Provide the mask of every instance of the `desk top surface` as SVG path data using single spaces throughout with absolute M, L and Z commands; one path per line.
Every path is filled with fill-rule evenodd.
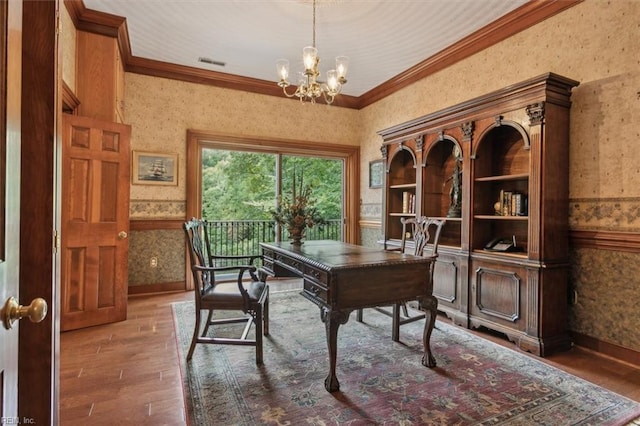
M 294 246 L 288 242 L 279 242 L 259 243 L 263 248 L 270 249 L 293 258 L 332 270 L 337 269 L 347 269 L 360 267 L 402 264 L 421 264 L 433 262 L 433 257 L 422 257 L 377 249 L 331 240 L 312 240 L 303 242 L 301 246 Z

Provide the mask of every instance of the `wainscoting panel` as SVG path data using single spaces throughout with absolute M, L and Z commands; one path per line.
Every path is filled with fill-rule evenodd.
M 129 256 L 129 293 L 140 293 L 164 291 L 173 291 L 185 288 L 185 245 L 184 232 L 181 228 L 183 221 L 173 220 L 151 220 L 147 221 L 131 221 Z

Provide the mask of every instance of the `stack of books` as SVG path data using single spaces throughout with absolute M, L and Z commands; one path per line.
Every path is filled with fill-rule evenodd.
M 496 214 L 503 216 L 527 216 L 528 212 L 527 199 L 527 195 L 519 192 L 501 190 L 500 193 L 499 204 L 499 208 L 496 209 Z

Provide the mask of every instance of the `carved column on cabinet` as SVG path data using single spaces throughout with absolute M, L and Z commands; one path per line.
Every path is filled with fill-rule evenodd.
M 531 162 L 530 171 L 530 182 L 533 188 L 539 187 L 541 177 L 540 162 L 538 159 L 541 155 L 540 151 L 542 148 L 542 126 L 544 119 L 544 101 L 526 106 L 526 112 L 529 118 L 529 135 L 531 155 L 537 158 Z M 540 206 L 540 191 L 532 191 L 529 195 L 529 254 L 532 259 L 540 259 L 540 236 L 538 223 L 540 216 L 539 210 L 531 208 L 531 206 Z

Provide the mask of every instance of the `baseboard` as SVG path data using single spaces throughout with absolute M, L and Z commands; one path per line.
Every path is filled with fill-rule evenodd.
M 590 336 L 575 332 L 571 332 L 571 336 L 574 344 L 581 347 L 591 350 L 598 353 L 635 366 L 640 367 L 640 352 L 614 344 L 603 341 Z
M 185 281 L 180 281 L 176 282 L 156 283 L 154 284 L 144 285 L 128 286 L 128 295 L 137 295 L 157 293 L 164 293 L 182 291 L 186 291 Z

